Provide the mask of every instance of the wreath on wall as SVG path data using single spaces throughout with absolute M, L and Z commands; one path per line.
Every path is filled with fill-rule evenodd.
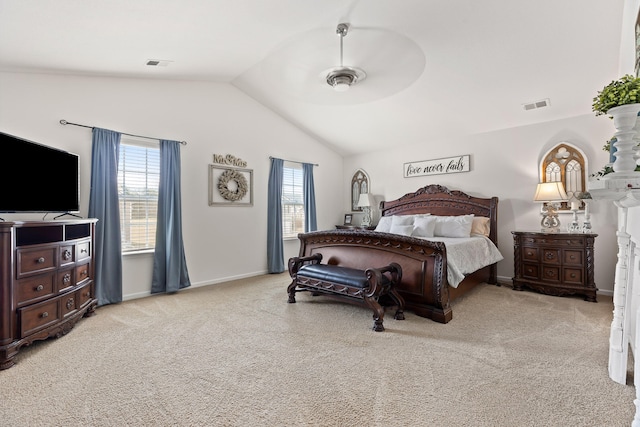
M 222 198 L 229 201 L 237 201 L 242 199 L 248 192 L 248 182 L 243 174 L 235 170 L 225 170 L 220 176 L 218 180 L 218 190 Z M 229 186 L 230 183 L 234 183 L 236 188 L 234 192 Z

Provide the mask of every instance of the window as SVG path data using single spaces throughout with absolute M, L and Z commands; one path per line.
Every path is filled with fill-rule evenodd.
M 283 239 L 296 238 L 298 233 L 303 233 L 305 221 L 304 214 L 303 183 L 303 174 L 302 165 L 294 163 L 285 162 L 283 168 L 282 214 L 283 228 Z
M 556 146 L 546 153 L 541 162 L 541 182 L 549 182 L 558 181 L 562 182 L 569 201 L 561 203 L 560 210 L 566 211 L 570 210 L 570 203 L 579 199 L 582 193 L 586 188 L 585 184 L 586 166 L 586 157 L 577 147 L 565 142 Z
M 118 171 L 118 193 L 121 225 L 122 253 L 155 249 L 155 238 L 160 168 L 160 151 L 157 144 L 147 144 L 137 141 L 123 140 L 120 145 Z

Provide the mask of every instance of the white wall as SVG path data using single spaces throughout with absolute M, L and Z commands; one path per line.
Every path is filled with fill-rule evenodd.
M 192 287 L 266 273 L 266 237 L 267 183 L 271 156 L 320 164 L 314 171 L 319 228 L 330 228 L 342 219 L 342 213 L 334 201 L 344 196 L 341 176 L 342 160 L 340 156 L 228 84 L 197 82 L 105 78 L 0 72 L 0 131 L 76 153 L 81 156 L 81 215 L 87 216 L 90 175 L 91 129 L 59 125 L 59 119 L 135 134 L 187 141 L 189 145 L 181 147 L 183 204 L 183 227 L 186 255 Z M 252 207 L 208 207 L 208 165 L 212 163 L 213 154 L 231 154 L 243 159 L 254 172 L 254 202 Z M 124 257 L 123 291 L 125 299 L 147 295 L 150 291 L 152 255 L 136 255 Z M 285 261 L 298 253 L 298 240 L 285 242 Z M 42 215 L 3 215 L 6 220 L 40 219 Z
M 441 184 L 451 189 L 464 191 L 470 195 L 484 197 L 499 196 L 498 223 L 498 246 L 505 259 L 498 264 L 498 277 L 503 280 L 510 280 L 513 275 L 513 242 L 511 230 L 540 230 L 540 206 L 532 200 L 539 177 L 538 166 L 542 155 L 558 143 L 566 141 L 580 148 L 588 158 L 588 174 L 598 171 L 608 160 L 608 154 L 601 149 L 614 132 L 611 121 L 604 117 L 586 115 L 563 120 L 475 135 L 470 137 L 428 142 L 418 145 L 398 148 L 392 147 L 392 140 L 388 150 L 345 158 L 345 172 L 343 186 L 348 187 L 353 173 L 360 167 L 369 174 L 371 180 L 370 187 L 378 202 L 382 200 L 391 200 L 430 184 Z M 598 288 L 608 294 L 612 291 L 617 248 L 615 240 L 616 213 L 610 203 L 593 203 L 591 207 L 593 232 L 598 233 L 595 244 L 595 281 Z M 457 156 L 471 154 L 471 171 L 466 173 L 403 178 L 403 163 Z M 561 220 L 565 226 L 571 219 L 571 215 L 562 214 Z M 348 209 L 350 195 L 345 192 L 344 207 Z M 360 220 L 354 216 L 354 222 Z

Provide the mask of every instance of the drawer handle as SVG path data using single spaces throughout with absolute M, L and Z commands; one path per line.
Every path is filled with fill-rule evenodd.
M 90 297 L 90 295 L 91 295 L 89 291 L 88 291 L 84 294 L 86 297 Z
M 74 300 L 73 298 L 69 298 L 66 304 L 67 309 L 69 310 L 73 308 L 74 306 Z
M 63 258 L 66 260 L 69 260 L 71 257 L 71 252 L 69 250 L 65 250 L 63 254 Z
M 82 253 L 88 253 L 88 250 L 83 248 L 79 251 Z
M 572 260 L 576 259 L 576 256 L 575 255 L 571 255 L 570 258 Z
M 571 273 L 570 276 L 571 278 L 575 278 L 576 276 L 576 274 L 575 273 Z
M 547 274 L 547 276 L 551 277 L 555 275 L 554 274 L 552 271 L 548 271 Z
M 42 291 L 44 288 L 45 287 L 41 284 L 37 286 L 34 290 L 38 292 Z
M 534 254 L 531 252 L 527 252 L 527 256 L 531 256 Z
M 69 284 L 71 281 L 71 275 L 68 273 L 63 276 L 63 283 L 65 284 Z
M 547 259 L 554 259 L 554 255 L 551 253 L 547 253 L 546 256 Z
M 44 312 L 41 314 L 41 318 L 47 318 L 49 316 L 48 312 Z
M 45 262 L 45 258 L 43 257 L 39 257 L 41 258 L 38 258 L 36 262 L 40 264 L 44 263 Z
M 80 272 L 81 276 L 86 276 L 88 274 L 87 271 L 88 270 L 83 270 Z
M 527 271 L 527 273 L 531 273 L 532 272 L 532 268 L 528 268 Z

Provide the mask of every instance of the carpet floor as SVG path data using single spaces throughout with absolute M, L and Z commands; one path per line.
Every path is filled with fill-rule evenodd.
M 0 373 L 0 424 L 8 426 L 487 426 L 629 426 L 634 416 L 634 388 L 612 382 L 607 374 L 608 340 L 612 314 L 611 298 L 599 296 L 599 303 L 588 303 L 579 298 L 560 298 L 483 284 L 453 304 L 453 321 L 443 325 L 407 312 L 405 321 L 394 320 L 392 311 L 385 316 L 385 332 L 373 332 L 370 309 L 300 292 L 296 304 L 287 304 L 288 274 L 267 275 L 99 307 L 95 316 L 82 320 L 64 337 L 36 343 L 18 353 L 15 366 Z

